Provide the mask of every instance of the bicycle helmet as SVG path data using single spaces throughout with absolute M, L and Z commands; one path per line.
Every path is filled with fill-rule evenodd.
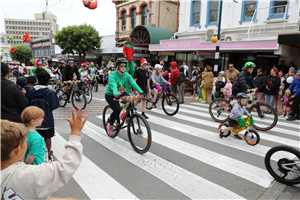
M 254 68 L 257 66 L 252 62 L 246 62 L 244 66 L 245 70 L 247 68 Z
M 157 69 L 161 70 L 162 68 L 163 67 L 159 64 L 156 64 L 155 67 L 155 69 Z
M 116 65 L 118 66 L 122 63 L 126 63 L 127 65 L 128 61 L 126 59 L 122 58 L 118 58 L 116 61 Z
M 249 98 L 247 94 L 243 93 L 238 93 L 236 96 L 237 99 L 248 98 Z

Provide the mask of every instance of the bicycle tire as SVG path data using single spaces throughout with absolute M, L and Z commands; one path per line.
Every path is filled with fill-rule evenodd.
M 77 100 L 78 102 L 82 100 L 81 99 L 85 102 L 84 103 L 82 107 L 80 108 L 83 110 L 85 109 L 87 104 L 87 100 L 85 94 L 80 90 L 73 90 L 73 93 L 71 97 L 72 104 L 75 109 L 78 110 L 79 107 L 75 105 L 75 101 Z M 77 94 L 77 98 L 76 96 Z
M 300 176 L 298 175 L 296 179 L 284 179 L 286 178 L 276 174 L 271 165 L 271 162 L 275 162 L 270 160 L 273 154 L 279 151 L 284 151 L 292 154 L 297 158 L 298 158 L 297 162 L 300 162 L 300 152 L 297 150 L 289 146 L 281 145 L 280 146 L 276 146 L 270 149 L 267 153 L 264 160 L 265 166 L 267 170 L 273 178 L 274 178 L 279 182 L 289 185 L 299 184 L 300 182 Z M 290 170 L 284 169 L 282 168 L 282 164 L 294 163 L 295 162 L 286 158 L 281 158 L 278 160 L 278 162 L 276 158 L 276 167 L 280 168 L 279 169 L 278 171 L 283 174 L 289 172 L 290 172 Z M 297 170 L 300 172 L 300 167 L 299 165 Z M 279 154 L 282 155 L 282 154 L 283 153 Z
M 210 103 L 209 108 L 209 113 L 212 118 L 214 121 L 222 123 L 228 121 L 230 112 L 232 108 L 232 107 L 230 103 L 230 102 L 225 99 L 221 98 L 216 98 L 218 99 L 215 99 Z M 222 108 L 218 108 L 216 115 L 216 116 L 214 115 L 213 110 L 214 108 L 213 107 L 215 102 L 219 101 L 222 101 L 222 104 L 223 106 L 224 102 L 226 103 L 230 111 L 223 111 L 219 110 Z M 224 118 L 225 119 L 221 119 L 217 117 L 218 113 L 220 117 L 221 114 L 223 113 Z M 225 115 L 226 113 L 226 116 L 224 116 Z
M 90 87 L 84 86 L 83 85 L 82 90 L 86 97 L 88 105 L 90 102 L 91 104 L 92 98 L 92 89 L 88 88 Z
M 107 128 L 108 122 L 109 124 L 110 114 L 112 113 L 108 113 L 108 110 L 112 108 L 108 105 L 104 108 L 102 118 L 102 121 L 103 125 L 106 132 L 109 137 L 114 138 L 118 135 L 119 131 L 114 124 L 114 134 L 112 135 L 109 134 Z
M 130 117 L 128 124 L 127 130 L 128 134 L 128 138 L 130 142 L 131 145 L 136 152 L 140 154 L 144 154 L 144 153 L 148 152 L 151 146 L 152 140 L 151 130 L 149 125 L 147 121 L 141 114 L 135 113 Z M 136 144 L 137 139 L 138 140 L 144 140 L 138 144 L 144 143 L 145 145 L 145 147 L 141 147 Z M 141 124 L 142 121 L 145 127 L 141 126 Z M 148 135 L 143 135 L 146 130 L 146 134 Z M 140 130 L 144 127 L 144 131 Z M 136 121 L 133 119 L 137 118 L 137 120 Z M 134 126 L 138 126 L 137 130 L 136 127 Z M 146 138 L 142 137 L 145 136 L 146 136 Z M 131 130 L 132 127 L 132 132 Z
M 226 137 L 230 136 L 231 132 L 232 131 L 227 131 L 227 133 L 224 133 L 224 131 L 222 137 Z M 220 130 L 222 126 L 224 126 L 228 127 L 230 125 L 227 123 L 223 123 L 225 124 L 220 124 L 218 130 Z
M 65 99 L 63 99 L 62 95 L 64 95 L 63 90 L 61 89 L 57 89 L 56 92 L 57 95 L 59 100 L 60 107 L 65 107 L 67 103 L 67 100 Z
M 98 90 L 98 81 L 96 80 L 94 84 L 94 91 L 97 92 Z
M 258 129 L 256 130 L 266 131 L 272 129 L 277 124 L 278 120 L 278 115 L 275 109 L 269 105 L 265 103 L 258 103 L 258 106 L 261 107 L 266 106 L 264 107 L 268 107 L 271 110 L 274 117 L 273 122 L 270 123 L 272 124 L 264 128 L 259 126 L 257 123 L 253 124 L 253 128 Z M 262 115 L 264 117 L 260 117 L 258 114 L 258 111 L 256 105 L 252 105 L 249 109 L 249 113 L 251 113 L 252 112 L 252 116 L 254 120 L 259 121 L 261 123 L 262 123 L 264 118 L 270 114 L 261 113 Z M 254 107 L 255 109 L 256 107 L 257 111 L 255 111 L 257 114 L 257 115 L 253 112 L 252 111 L 253 111 Z M 259 108 L 260 112 L 262 112 L 263 109 L 261 109 Z
M 154 93 L 152 91 L 150 95 L 149 93 L 150 97 L 148 98 L 147 99 L 146 104 L 146 108 L 147 110 L 151 110 L 152 109 L 153 101 L 152 97 L 154 97 Z
M 175 95 L 170 93 L 168 93 L 163 97 L 162 102 L 162 108 L 165 113 L 169 116 L 173 116 L 174 115 L 178 112 L 179 108 L 179 101 Z M 165 107 L 168 106 L 173 106 L 171 105 L 176 104 L 175 106 L 175 110 L 172 112 L 168 112 L 167 108 Z M 174 98 L 173 103 L 172 101 L 172 97 Z
M 244 135 L 244 139 L 246 142 L 248 144 L 253 146 L 258 144 L 260 140 L 260 137 L 258 133 L 257 132 L 257 131 L 249 129 L 249 133 L 247 130 Z M 254 136 L 250 134 L 254 134 L 256 137 L 256 141 L 252 142 L 251 143 L 248 139 L 248 136 L 252 137 L 251 139 L 255 138 L 253 137 Z

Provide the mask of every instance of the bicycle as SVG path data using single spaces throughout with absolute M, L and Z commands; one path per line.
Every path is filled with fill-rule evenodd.
M 91 84 L 90 85 L 92 91 L 94 88 L 94 92 L 97 92 L 98 90 L 98 85 L 97 76 L 98 75 L 94 74 L 89 76 L 92 76 L 90 77 L 91 79 Z
M 162 87 L 161 91 L 159 91 L 156 99 L 155 104 L 157 103 L 163 93 L 164 95 L 164 97 L 162 99 L 162 108 L 165 113 L 170 116 L 172 116 L 176 114 L 178 112 L 179 108 L 179 101 L 176 96 L 168 91 L 169 86 L 165 85 L 167 86 Z M 152 109 L 153 101 L 154 93 L 151 89 L 151 96 L 150 94 L 148 99 L 147 97 L 146 108 L 147 110 L 151 110 Z M 172 100 L 173 99 L 175 100 Z
M 103 111 L 103 116 L 102 118 L 104 127 L 106 132 L 109 137 L 114 138 L 119 134 L 120 130 L 127 128 L 127 133 L 130 144 L 137 153 L 142 154 L 146 153 L 150 148 L 152 140 L 151 130 L 149 125 L 146 119 L 140 114 L 136 112 L 136 108 L 134 107 L 134 103 L 141 100 L 141 96 L 125 96 L 121 98 L 122 102 L 121 110 L 126 109 L 126 111 L 122 113 L 120 118 L 113 124 L 113 128 L 114 134 L 112 135 L 109 134 L 107 128 L 108 123 L 110 123 L 110 116 L 113 111 L 108 104 Z M 124 124 L 127 123 L 127 125 Z
M 92 90 L 90 84 L 92 83 L 90 83 L 91 81 L 89 77 L 85 77 L 85 78 L 82 85 L 82 90 L 85 95 L 86 95 L 88 105 L 90 102 L 91 104 L 92 98 Z
M 251 92 L 250 94 L 252 97 L 254 101 L 252 106 L 248 109 L 248 112 L 252 114 L 252 116 L 255 120 L 257 123 L 254 124 L 253 127 L 258 130 L 264 131 L 272 129 L 277 123 L 278 119 L 278 115 L 274 108 L 267 104 L 258 102 L 256 98 L 255 97 L 255 89 L 251 89 L 252 94 Z M 230 102 L 227 100 L 223 98 L 219 98 L 215 99 L 210 103 L 209 108 L 209 113 L 212 118 L 217 122 L 221 123 L 225 122 L 229 119 L 229 115 L 231 110 L 233 106 L 231 104 L 235 98 L 234 96 L 229 96 Z M 222 106 L 217 108 L 213 108 L 214 104 L 219 101 L 222 101 Z M 264 113 L 264 111 L 268 108 L 272 112 L 269 114 Z M 224 106 L 225 103 L 225 108 Z
M 248 144 L 253 146 L 258 144 L 260 140 L 260 137 L 258 133 L 254 130 L 250 129 L 251 125 L 251 121 L 250 123 L 251 118 L 248 115 L 247 119 L 243 119 L 245 120 L 245 126 L 242 128 L 241 129 L 239 125 L 234 125 L 232 132 L 237 134 L 238 133 L 245 129 L 246 129 L 245 133 L 244 134 L 244 139 L 246 142 Z M 221 130 L 219 129 L 224 129 L 224 128 L 229 126 L 230 125 L 226 123 L 224 124 L 220 124 L 218 128 L 219 132 Z M 231 131 L 227 131 L 227 133 L 225 132 L 224 131 L 222 137 L 228 137 L 231 133 Z
M 282 183 L 289 185 L 299 184 L 300 182 L 300 152 L 296 149 L 289 146 L 281 145 L 280 146 L 276 146 L 270 149 L 266 154 L 264 162 L 267 170 L 273 178 Z
M 74 81 L 67 81 L 67 84 L 63 84 L 62 87 L 66 85 L 69 85 L 67 98 L 64 97 L 64 93 L 62 88 L 58 88 L 56 91 L 56 93 L 58 97 L 60 105 L 60 107 L 65 107 L 71 96 L 71 101 L 74 108 L 77 110 L 80 108 L 84 110 L 87 104 L 87 100 L 85 95 L 82 91 L 77 89 L 77 86 L 79 82 L 78 80 Z

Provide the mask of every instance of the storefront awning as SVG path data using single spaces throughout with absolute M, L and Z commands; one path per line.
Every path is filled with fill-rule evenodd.
M 134 28 L 131 33 L 130 36 L 132 38 L 132 42 L 134 45 L 135 46 L 147 46 L 153 44 L 159 44 L 160 42 L 160 40 L 164 40 L 169 39 L 173 36 L 173 34 L 170 30 L 166 29 L 152 27 L 148 26 L 140 25 Z
M 300 48 L 300 33 L 290 33 L 286 34 L 279 34 L 278 37 L 278 42 L 279 44 L 283 44 L 294 47 L 299 48 Z

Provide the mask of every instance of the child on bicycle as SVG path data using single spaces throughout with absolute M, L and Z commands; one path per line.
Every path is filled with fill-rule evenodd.
M 86 77 L 87 78 L 89 79 L 87 67 L 86 63 L 82 63 L 79 71 L 78 71 L 80 75 L 80 79 L 81 81 L 78 85 L 78 89 L 81 90 L 82 90 L 82 86 L 85 82 Z
M 246 106 L 248 96 L 244 93 L 238 93 L 236 96 L 237 100 L 238 98 L 238 103 L 236 103 L 234 107 L 233 107 L 231 112 L 230 113 L 228 121 L 229 126 L 228 127 L 224 129 L 220 129 L 220 135 L 218 135 L 222 138 L 223 137 L 223 133 L 228 131 L 232 131 L 235 124 L 236 126 L 237 122 L 237 118 L 240 116 L 246 115 L 250 115 L 246 109 L 245 104 Z M 237 133 L 236 135 L 235 133 L 234 138 L 242 140 L 242 139 Z

